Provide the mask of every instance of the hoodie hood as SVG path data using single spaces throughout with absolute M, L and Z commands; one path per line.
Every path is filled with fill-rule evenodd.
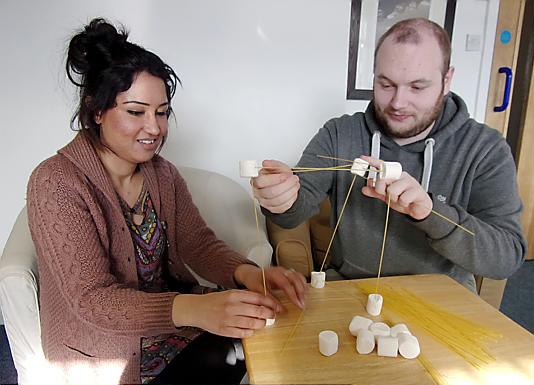
M 468 111 L 464 101 L 459 96 L 450 91 L 444 98 L 443 109 L 436 120 L 433 128 L 426 138 L 413 143 L 401 146 L 396 143 L 392 138 L 387 135 L 377 121 L 375 115 L 374 101 L 370 102 L 365 112 L 364 117 L 369 134 L 372 136 L 377 131 L 381 133 L 381 145 L 389 149 L 400 148 L 405 151 L 414 152 L 423 152 L 425 149 L 425 141 L 430 138 L 434 139 L 436 148 L 449 137 L 454 134 L 470 119 Z

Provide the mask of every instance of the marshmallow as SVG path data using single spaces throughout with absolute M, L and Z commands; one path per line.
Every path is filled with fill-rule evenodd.
M 243 361 L 245 358 L 243 347 L 241 341 L 237 340 L 233 340 L 232 342 L 234 346 L 236 357 L 237 360 Z
M 413 359 L 417 357 L 420 353 L 420 348 L 419 343 L 416 337 L 412 335 L 405 333 L 400 333 L 398 336 L 398 349 L 400 354 L 405 358 L 409 359 Z
M 379 336 L 389 336 L 390 334 L 390 327 L 386 324 L 382 322 L 375 322 L 369 326 L 369 330 L 375 337 L 376 338 Z
M 256 161 L 254 160 L 241 160 L 240 162 L 239 160 L 240 172 L 240 177 L 245 178 L 249 178 L 256 177 L 260 174 L 258 174 L 258 169 L 256 165 Z
M 379 176 L 382 179 L 391 179 L 395 180 L 400 178 L 402 173 L 402 166 L 400 163 L 396 162 L 383 162 L 383 163 L 380 169 Z
M 377 316 L 380 314 L 383 302 L 383 297 L 379 294 L 369 294 L 368 297 L 367 306 L 366 304 L 366 309 L 369 314 L 373 316 Z
M 325 279 L 326 275 L 325 272 L 318 272 L 312 271 L 311 274 L 311 286 L 315 288 L 323 288 L 325 285 Z
M 369 166 L 368 162 L 360 158 L 355 158 L 353 164 L 351 168 L 351 173 L 354 174 L 364 177 L 364 176 L 368 170 Z
M 270 318 L 266 319 L 265 327 L 269 327 L 273 325 L 274 325 L 275 321 L 274 317 L 273 319 L 268 319 Z
M 379 356 L 390 357 L 397 357 L 398 353 L 399 344 L 399 340 L 395 337 L 387 336 L 379 336 L 377 342 L 377 353 Z
M 360 316 L 354 316 L 349 325 L 349 329 L 350 333 L 354 336 L 358 335 L 359 331 L 363 329 L 368 330 L 373 321 L 367 318 Z
M 375 338 L 372 332 L 366 329 L 362 329 L 357 333 L 356 349 L 359 354 L 367 354 L 371 353 L 374 349 L 375 345 Z
M 330 356 L 334 354 L 338 351 L 338 336 L 335 332 L 328 330 L 319 333 L 319 347 L 320 353 L 326 356 Z
M 399 334 L 404 333 L 411 335 L 410 331 L 404 323 L 400 323 L 393 326 L 390 330 L 390 335 L 393 337 L 399 337 Z

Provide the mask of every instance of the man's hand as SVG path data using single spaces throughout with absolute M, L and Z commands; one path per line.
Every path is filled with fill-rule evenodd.
M 291 302 L 300 308 L 304 310 L 307 293 L 306 278 L 301 274 L 295 271 L 286 269 L 282 267 L 269 267 L 264 269 L 267 296 L 273 300 L 277 306 L 276 311 L 282 311 L 283 307 L 279 301 L 272 294 L 269 290 L 276 289 L 282 289 Z M 262 294 L 264 294 L 263 279 L 261 269 L 255 266 L 248 264 L 239 265 L 234 274 L 234 278 L 238 283 L 242 284 L 252 291 Z
M 300 185 L 298 176 L 294 175 L 289 166 L 281 162 L 274 160 L 264 160 L 258 177 L 252 179 L 251 183 L 254 191 L 254 195 L 258 200 L 260 205 L 271 212 L 276 214 L 283 213 L 289 209 L 297 199 Z
M 389 195 L 392 209 L 408 215 L 417 220 L 425 219 L 431 213 L 433 205 L 431 198 L 424 190 L 417 180 L 407 173 L 403 171 L 401 177 L 397 180 L 387 180 L 378 179 L 374 187 L 369 179 L 367 186 L 362 187 L 362 193 L 366 196 L 379 199 L 387 204 Z M 366 156 L 361 156 L 361 158 L 369 162 L 370 165 L 379 169 L 383 161 L 378 159 Z

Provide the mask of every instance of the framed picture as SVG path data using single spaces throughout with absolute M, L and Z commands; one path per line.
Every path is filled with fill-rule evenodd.
M 347 99 L 366 100 L 372 99 L 374 60 L 374 51 L 378 39 L 396 22 L 410 18 L 420 17 L 427 18 L 441 25 L 449 33 L 449 37 L 452 38 L 453 25 L 456 6 L 456 0 L 352 0 L 351 9 L 347 87 Z

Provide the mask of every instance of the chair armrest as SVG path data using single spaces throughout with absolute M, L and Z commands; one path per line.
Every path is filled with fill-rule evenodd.
M 38 296 L 38 278 L 35 248 L 29 231 L 26 207 L 24 207 L 18 216 L 0 259 L 0 306 L 3 316 L 7 335 L 10 345 L 14 363 L 17 370 L 19 383 L 30 383 L 35 382 L 35 366 L 45 361 L 41 343 Z

